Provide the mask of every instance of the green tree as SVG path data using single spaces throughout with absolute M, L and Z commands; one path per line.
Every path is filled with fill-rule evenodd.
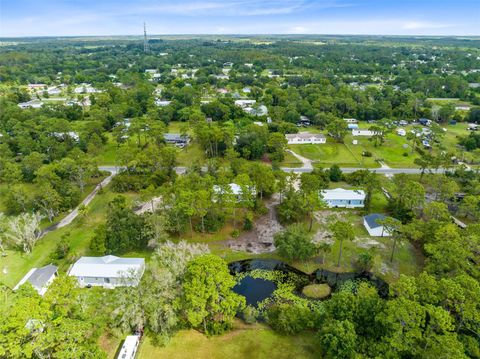
M 326 358 L 339 359 L 353 359 L 356 355 L 356 347 L 357 337 L 354 326 L 350 321 L 346 320 L 340 321 L 335 320 L 325 325 L 319 333 L 321 349 Z
M 245 305 L 245 298 L 236 294 L 232 291 L 235 281 L 229 272 L 227 265 L 224 260 L 217 256 L 213 255 L 205 255 L 196 258 L 189 262 L 186 269 L 183 290 L 182 306 L 188 323 L 194 328 L 201 329 L 208 334 L 219 334 L 230 328 L 237 311 L 241 310 Z
M 286 229 L 285 231 L 277 233 L 274 237 L 274 243 L 280 255 L 289 260 L 301 260 L 303 261 L 308 259 L 315 255 L 317 250 L 312 241 L 311 235 L 306 231 L 303 225 L 299 224 L 293 224 Z
M 355 233 L 352 224 L 348 222 L 340 220 L 337 220 L 330 225 L 330 229 L 332 232 L 333 236 L 336 241 L 340 241 L 339 252 L 337 264 L 338 268 L 340 265 L 342 255 L 343 245 L 343 241 L 352 241 L 355 237 Z

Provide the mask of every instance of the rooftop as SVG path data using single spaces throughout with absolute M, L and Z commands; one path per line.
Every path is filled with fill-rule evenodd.
M 144 258 L 122 258 L 111 255 L 107 255 L 102 257 L 81 257 L 72 267 L 69 272 L 69 275 L 80 277 L 102 277 L 119 278 L 123 277 L 132 271 L 142 271 L 145 263 Z
M 386 217 L 382 214 L 371 214 L 363 217 L 368 226 L 373 229 L 374 228 L 382 227 L 382 225 L 377 222 L 384 220 Z
M 365 192 L 362 190 L 349 190 L 341 188 L 338 188 L 330 190 L 325 190 L 321 191 L 322 195 L 323 195 L 323 199 L 328 200 L 364 200 L 365 198 Z

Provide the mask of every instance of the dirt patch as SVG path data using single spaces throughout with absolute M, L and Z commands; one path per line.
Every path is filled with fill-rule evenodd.
M 142 203 L 141 203 L 137 206 L 136 206 L 134 210 L 135 214 L 140 215 L 148 212 L 152 213 L 156 211 L 160 206 L 162 203 L 162 197 L 155 197 L 150 200 Z
M 274 235 L 279 232 L 284 228 L 278 221 L 275 207 L 279 204 L 279 195 L 273 195 L 271 199 L 266 202 L 266 206 L 268 210 L 267 214 L 262 216 L 256 221 L 252 230 L 241 234 L 238 238 L 225 241 L 225 245 L 229 248 L 236 251 L 243 251 L 256 254 L 272 252 L 276 249 L 274 243 Z
M 357 247 L 367 249 L 374 248 L 385 249 L 385 245 L 382 243 L 370 237 L 357 237 L 353 242 L 355 243 Z

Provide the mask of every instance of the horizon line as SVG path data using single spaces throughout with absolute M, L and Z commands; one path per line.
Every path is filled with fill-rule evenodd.
M 227 33 L 229 34 L 221 33 L 180 33 L 176 34 L 147 34 L 149 41 L 153 37 L 193 36 L 191 37 L 214 36 L 232 37 L 235 36 L 249 36 L 253 37 L 266 36 L 292 36 L 296 37 L 305 36 L 348 36 L 365 37 L 370 36 L 381 37 L 417 37 L 432 38 L 457 37 L 480 38 L 480 34 L 471 35 L 467 34 L 445 34 L 441 35 L 409 34 L 384 34 L 378 33 L 366 34 L 344 33 Z M 44 38 L 79 38 L 86 37 L 84 38 L 103 37 L 136 37 L 143 38 L 143 34 L 118 34 L 114 35 L 110 34 L 104 34 L 100 35 L 33 35 L 11 36 L 0 36 L 0 40 L 5 39 L 21 39 Z

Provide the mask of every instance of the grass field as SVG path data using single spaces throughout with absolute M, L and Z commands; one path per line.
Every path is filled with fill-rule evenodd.
M 234 330 L 224 335 L 211 337 L 210 338 L 194 330 L 183 330 L 176 334 L 165 347 L 155 347 L 148 338 L 141 344 L 138 357 L 140 359 L 160 358 L 179 359 L 189 358 L 202 359 L 229 359 L 242 358 L 261 359 L 265 358 L 286 359 L 294 358 L 298 359 L 321 358 L 318 351 L 314 333 L 305 333 L 293 336 L 283 336 L 263 325 L 258 324 L 250 326 L 237 322 Z

